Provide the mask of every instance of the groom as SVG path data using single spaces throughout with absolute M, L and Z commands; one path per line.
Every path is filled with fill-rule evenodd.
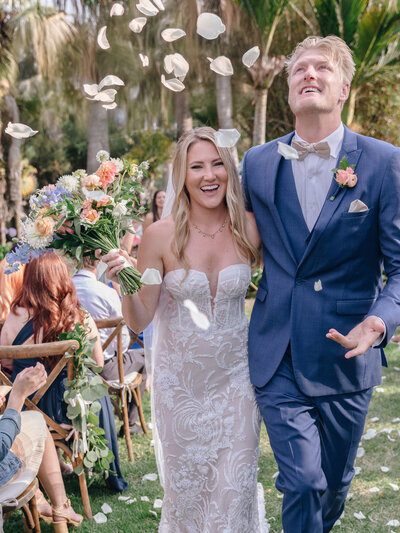
M 387 365 L 383 348 L 400 322 L 400 150 L 386 143 L 356 134 L 341 124 L 341 110 L 349 94 L 354 65 L 350 50 L 340 38 L 330 36 L 325 38 L 309 37 L 299 44 L 287 63 L 290 107 L 295 116 L 296 131 L 280 139 L 248 150 L 243 163 L 243 184 L 248 210 L 253 211 L 263 243 L 264 269 L 251 319 L 249 337 L 249 362 L 252 381 L 279 469 L 276 486 L 283 494 L 282 520 L 284 533 L 327 533 L 340 516 L 354 472 L 353 467 L 373 388 L 381 382 L 381 364 Z M 389 279 L 382 289 L 381 271 L 383 265 Z M 333 172 L 339 165 L 345 168 L 343 172 Z

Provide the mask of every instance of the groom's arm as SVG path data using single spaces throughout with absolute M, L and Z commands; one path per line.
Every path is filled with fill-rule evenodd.
M 248 186 L 248 175 L 247 171 L 248 161 L 248 152 L 246 152 L 243 159 L 242 166 L 242 187 L 244 198 L 246 211 L 254 212 L 253 211 L 253 209 L 249 191 Z
M 379 200 L 378 231 L 380 248 L 383 256 L 385 271 L 388 277 L 386 285 L 371 308 L 367 317 L 345 336 L 333 329 L 328 332 L 327 337 L 350 349 L 345 356 L 348 358 L 363 354 L 385 331 L 386 325 L 386 335 L 380 346 L 383 347 L 392 336 L 396 328 L 400 323 L 400 149 L 395 148 L 386 168 Z

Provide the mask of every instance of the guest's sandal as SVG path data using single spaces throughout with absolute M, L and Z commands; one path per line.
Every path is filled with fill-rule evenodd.
M 73 513 L 74 512 L 71 506 L 71 502 L 67 498 L 63 505 L 59 506 L 52 506 L 52 515 L 53 519 L 52 521 L 54 533 L 68 533 L 68 524 L 76 527 L 80 526 L 83 519 L 83 517 L 75 512 L 74 514 L 78 519 L 65 512 L 65 510 L 71 509 Z M 54 520 L 57 518 L 62 518 L 65 520 Z

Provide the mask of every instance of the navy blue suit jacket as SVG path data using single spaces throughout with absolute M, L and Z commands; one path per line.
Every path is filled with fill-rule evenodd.
M 245 155 L 243 163 L 243 186 L 248 210 L 254 212 L 263 245 L 264 269 L 250 323 L 249 338 L 249 361 L 251 378 L 254 385 L 263 387 L 275 373 L 290 341 L 295 378 L 300 388 L 308 396 L 320 396 L 359 391 L 379 384 L 381 377 L 381 365 L 385 360 L 382 347 L 400 322 L 400 149 L 381 141 L 359 135 L 346 128 L 339 160 L 346 156 L 350 165 L 354 163 L 358 181 L 354 188 L 339 188 L 334 180 L 313 230 L 309 236 L 304 254 L 299 261 L 295 256 L 275 202 L 276 179 L 281 157 L 277 151 L 277 141 L 290 144 L 293 133 L 249 150 Z M 347 350 L 335 342 L 326 338 L 326 334 L 331 327 L 345 334 L 368 315 L 376 315 L 385 322 L 387 330 L 386 341 L 378 348 L 371 348 L 364 354 L 348 360 L 343 357 Z M 364 212 L 348 213 L 350 205 L 357 198 L 369 208 Z M 381 278 L 382 265 L 389 279 L 383 289 Z

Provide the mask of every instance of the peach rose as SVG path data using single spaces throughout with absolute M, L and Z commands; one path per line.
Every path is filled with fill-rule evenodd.
M 86 176 L 82 179 L 82 187 L 84 187 L 89 190 L 93 190 L 101 185 L 99 176 L 95 174 L 91 174 Z
M 111 196 L 107 195 L 100 199 L 102 200 L 97 201 L 97 207 L 100 207 L 108 205 L 113 203 L 113 199 Z
M 53 233 L 55 223 L 53 219 L 50 217 L 39 217 L 35 220 L 34 225 L 35 231 L 40 235 L 44 237 L 50 237 Z
M 100 217 L 100 213 L 94 209 L 84 209 L 81 213 L 81 217 L 80 215 L 81 220 L 85 223 L 94 224 L 98 221 Z
M 83 203 L 82 205 L 82 209 L 84 210 L 88 209 L 92 207 L 93 200 L 91 198 L 87 198 Z
M 357 177 L 354 173 L 354 171 L 351 167 L 347 167 L 346 170 L 342 169 L 340 169 L 337 171 L 335 179 L 339 186 L 343 187 L 348 186 L 346 187 L 352 188 L 356 185 L 357 181 Z
M 108 185 L 112 183 L 115 179 L 119 172 L 117 166 L 114 162 L 110 161 L 105 161 L 107 162 L 102 163 L 96 172 L 96 173 L 100 180 L 100 183 L 103 189 L 106 189 Z

